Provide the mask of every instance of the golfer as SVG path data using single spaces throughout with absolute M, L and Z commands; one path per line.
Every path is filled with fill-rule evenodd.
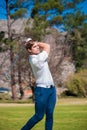
M 27 50 L 29 53 L 29 61 L 32 68 L 33 73 L 36 81 L 35 92 L 35 113 L 22 128 L 21 130 L 31 130 L 34 126 L 37 123 L 41 120 L 43 119 L 44 115 L 46 115 L 45 124 L 45 130 L 52 130 L 53 126 L 53 115 L 54 109 L 56 102 L 56 91 L 54 83 L 48 66 L 47 59 L 50 52 L 50 45 L 49 45 L 45 43 L 33 41 L 31 38 L 28 38 L 26 41 L 25 46 Z

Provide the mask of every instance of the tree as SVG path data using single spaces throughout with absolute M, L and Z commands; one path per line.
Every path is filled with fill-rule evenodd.
M 81 24 L 85 19 L 85 14 L 82 14 L 80 10 L 77 6 L 77 4 L 79 4 L 85 1 L 86 0 L 71 0 L 73 1 L 67 0 L 68 1 L 62 0 L 57 0 L 59 1 L 55 0 L 37 0 L 35 1 L 34 2 L 34 6 L 32 10 L 31 17 L 34 18 L 34 19 L 37 24 L 37 20 L 39 24 L 40 19 L 41 20 L 40 24 L 42 24 L 44 21 L 45 23 L 43 24 L 47 25 L 47 26 L 44 27 L 47 27 L 49 25 L 49 26 L 53 26 L 54 25 L 59 26 L 63 24 L 66 24 L 64 25 L 69 26 L 68 23 L 68 22 L 72 22 L 69 20 L 72 20 L 72 16 L 75 21 L 74 20 L 74 24 L 77 19 L 76 25 L 77 24 L 76 26 Z M 73 23 L 73 22 L 71 23 L 72 25 Z M 79 24 L 78 22 L 79 19 Z M 75 15 L 75 18 L 74 17 Z
M 83 28 L 84 24 L 87 19 L 87 15 L 84 14 L 84 12 L 82 12 L 78 10 L 79 11 L 74 12 L 74 14 L 72 13 L 68 14 L 68 12 L 64 18 L 65 31 L 66 30 L 71 31 L 75 29 L 78 29 Z
M 14 53 L 13 50 L 14 46 L 13 42 L 14 44 L 13 40 L 14 41 L 13 37 L 15 34 L 16 33 L 13 34 L 11 27 L 13 22 L 15 22 L 15 20 L 19 18 L 24 16 L 27 11 L 28 5 L 29 7 L 29 1 L 27 0 L 17 0 L 13 1 L 9 0 L 4 0 L 2 3 L 2 7 L 6 9 L 7 21 L 8 33 L 8 37 L 7 41 L 10 48 L 10 60 L 12 65 L 14 58 Z M 15 81 L 15 77 L 14 73 L 15 75 L 14 65 L 11 70 L 11 82 L 12 92 L 12 96 L 15 101 L 16 98 L 16 92 Z M 12 17 L 12 21 L 11 19 Z
M 53 15 L 56 11 L 57 8 L 57 11 L 56 15 L 63 10 L 63 9 L 59 2 L 55 0 L 49 0 L 51 1 L 47 0 L 49 1 L 45 0 L 40 0 L 42 1 L 38 0 L 34 0 L 34 6 L 31 13 L 31 18 L 32 18 L 34 19 L 32 28 L 31 29 L 29 28 L 25 28 L 26 35 L 28 34 L 32 35 L 33 39 L 37 40 L 41 40 L 43 36 L 47 33 L 49 32 L 45 30 L 50 27 L 51 24 L 52 26 L 52 19 L 53 21 L 51 14 Z M 61 19 L 60 20 L 61 23 L 62 19 L 60 15 L 56 18 Z M 48 20 L 48 18 L 51 18 L 51 20 Z M 55 20 L 57 23 L 57 19 Z
M 32 37 L 33 37 L 33 39 L 37 40 L 41 40 L 45 34 L 49 33 L 50 32 L 46 29 L 52 27 L 56 27 L 59 31 L 60 29 L 59 30 L 60 27 L 62 31 L 67 31 L 65 30 L 69 31 L 74 30 L 72 29 L 77 28 L 83 26 L 83 24 L 87 18 L 85 14 L 82 12 L 81 11 L 80 7 L 78 6 L 82 3 L 86 1 L 84 0 L 71 0 L 73 1 L 67 0 L 69 1 L 61 0 L 34 0 L 34 5 L 32 9 L 31 16 L 31 17 L 34 21 L 33 22 L 32 28 L 28 28 L 28 25 L 25 29 L 26 36 L 29 35 Z M 27 24 L 29 23 L 30 25 L 30 19 L 29 21 L 28 19 Z
M 71 44 L 71 50 L 73 59 L 75 62 L 75 63 L 77 70 L 81 68 L 87 68 L 87 63 L 86 65 L 87 59 L 87 37 L 86 39 L 87 32 L 85 28 L 83 28 L 87 26 L 86 23 L 82 28 L 78 29 L 74 29 L 69 35 L 70 35 L 69 39 Z

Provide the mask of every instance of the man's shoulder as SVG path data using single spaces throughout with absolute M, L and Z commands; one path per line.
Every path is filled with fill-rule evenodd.
M 40 52 L 39 54 L 35 55 L 30 55 L 29 57 L 29 61 L 35 63 L 41 61 L 45 61 L 48 57 L 48 53 L 45 51 Z
M 38 56 L 43 56 L 41 57 L 46 56 L 47 58 L 48 54 L 46 51 L 45 51 L 43 51 L 39 53 Z
M 30 55 L 29 57 L 29 61 L 32 62 L 36 62 L 37 60 L 37 55 Z

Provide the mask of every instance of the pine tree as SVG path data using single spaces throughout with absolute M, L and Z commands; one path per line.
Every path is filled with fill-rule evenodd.
M 15 23 L 15 20 L 22 17 L 26 14 L 29 4 L 29 0 L 14 0 L 16 1 L 9 0 L 5 0 L 2 2 L 2 6 L 5 10 L 6 8 L 7 21 L 8 33 L 8 37 L 7 42 L 10 48 L 10 60 L 12 65 L 14 58 L 14 53 L 13 49 L 14 47 L 14 43 L 13 45 L 14 41 L 13 36 L 16 34 L 14 33 L 13 35 L 11 27 L 13 23 L 14 21 Z M 12 97 L 15 101 L 16 97 L 17 99 L 16 94 L 15 79 L 15 77 L 14 73 L 15 75 L 14 65 L 11 69 L 11 83 L 12 93 Z

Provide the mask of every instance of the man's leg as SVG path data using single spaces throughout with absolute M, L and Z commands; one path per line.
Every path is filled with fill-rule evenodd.
M 54 109 L 56 102 L 56 89 L 54 88 L 50 88 L 50 93 L 47 104 L 46 109 L 46 119 L 45 126 L 45 130 L 52 130 L 53 124 L 53 115 Z
M 32 119 L 29 119 L 29 120 L 26 124 L 21 130 L 31 130 L 32 127 L 42 119 L 45 113 L 46 108 L 47 96 L 45 96 L 48 95 L 44 90 L 44 88 L 37 87 L 36 89 L 35 87 L 35 115 L 30 118 Z M 45 94 L 46 93 L 46 95 Z

